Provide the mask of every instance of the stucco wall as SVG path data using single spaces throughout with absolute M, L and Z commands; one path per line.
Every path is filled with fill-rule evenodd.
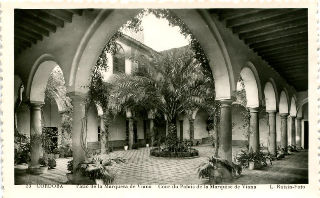
M 45 103 L 42 108 L 43 116 L 43 121 L 44 127 L 59 127 L 60 123 L 60 117 L 57 106 L 55 102 L 55 101 L 46 100 Z
M 96 108 L 95 106 L 91 105 L 88 111 L 87 124 L 87 142 L 97 142 L 98 140 L 98 132 L 99 120 Z
M 119 115 L 115 117 L 115 118 L 110 125 L 109 130 L 109 139 L 110 141 L 121 140 L 125 140 L 126 138 L 126 118 L 124 116 L 120 115 Z
M 23 103 L 22 103 L 18 109 L 17 112 L 17 123 L 18 131 L 23 134 L 29 136 L 30 136 L 30 113 L 29 106 Z
M 243 127 L 244 123 L 245 122 L 243 117 L 241 114 L 242 111 L 245 111 L 245 108 L 237 105 L 232 105 L 232 121 L 233 125 L 232 132 L 232 136 L 233 144 L 236 145 L 242 145 L 247 141 L 247 137 L 245 137 L 245 134 L 247 134 L 247 128 Z
M 259 116 L 259 129 L 260 141 L 260 145 L 263 145 L 264 147 L 268 147 L 269 143 L 269 133 L 268 118 L 268 114 L 266 113 L 260 113 Z

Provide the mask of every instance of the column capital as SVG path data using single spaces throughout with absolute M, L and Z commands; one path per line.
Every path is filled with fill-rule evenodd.
M 280 113 L 280 117 L 283 118 L 287 118 L 289 114 L 287 113 Z
M 231 105 L 233 101 L 232 99 L 224 99 L 220 100 L 217 101 L 220 101 L 221 105 L 221 107 L 227 107 L 231 106 Z
M 249 107 L 250 114 L 251 113 L 258 113 L 259 111 L 259 107 Z
M 45 103 L 41 101 L 28 101 L 28 106 L 33 109 L 39 109 L 40 111 L 41 108 Z
M 289 116 L 293 119 L 297 118 L 295 117 L 297 116 L 291 115 Z
M 276 114 L 278 112 L 275 110 L 267 110 L 265 111 L 269 114 Z
M 304 118 L 301 117 L 297 117 L 296 119 L 300 121 Z

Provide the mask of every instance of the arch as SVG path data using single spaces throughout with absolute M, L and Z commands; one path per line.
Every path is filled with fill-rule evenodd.
M 257 77 L 254 73 L 251 68 L 247 67 L 243 67 L 240 73 L 241 78 L 243 79 L 245 91 L 246 91 L 247 107 L 256 108 L 254 107 L 259 107 L 259 94 L 260 96 L 259 92 L 260 92 L 258 83 L 259 79 L 255 78 Z
M 269 78 L 269 82 L 273 85 L 273 88 L 275 93 L 276 101 L 276 106 L 278 111 L 279 97 L 279 96 L 277 84 L 273 78 L 271 78 L 273 77 Z
M 46 79 L 48 80 L 50 73 L 51 72 L 54 67 L 53 67 L 52 66 L 48 68 L 45 68 L 46 64 L 43 65 L 43 63 L 49 61 L 49 63 L 55 62 L 57 66 L 58 65 L 59 65 L 55 58 L 50 54 L 43 54 L 35 61 L 31 69 L 28 79 L 26 91 L 26 95 L 29 100 L 31 100 L 30 95 L 31 97 L 31 91 L 34 80 L 35 75 L 41 65 L 41 69 L 40 73 L 48 74 L 45 76 L 47 77 Z M 44 86 L 48 85 L 47 84 L 47 80 L 46 82 L 45 80 Z M 44 97 L 42 101 L 41 99 L 40 102 L 42 102 L 44 101 Z M 36 77 L 39 78 L 39 75 Z M 49 70 L 46 72 L 44 71 Z M 51 67 L 52 69 L 50 70 Z
M 269 81 L 265 84 L 264 92 L 266 107 L 266 109 L 267 111 L 274 110 L 276 111 L 277 109 L 276 92 L 273 84 Z
M 302 109 L 303 111 L 303 106 L 308 103 L 308 98 L 303 99 L 298 105 L 297 108 L 297 117 L 302 117 L 303 114 Z
M 281 113 L 285 114 L 289 113 L 288 110 L 289 106 L 288 101 L 288 96 L 286 91 L 284 89 L 282 92 L 281 90 L 279 105 L 279 111 L 280 115 Z
M 97 59 L 106 43 L 114 34 L 118 29 L 130 19 L 137 15 L 140 10 L 132 9 L 128 10 L 115 10 L 110 12 L 110 10 L 102 10 L 98 15 L 83 37 L 79 45 L 76 53 L 74 57 L 70 71 L 69 83 L 70 91 L 84 93 L 88 91 L 82 87 L 88 84 L 90 70 L 95 64 Z M 233 72 L 230 59 L 220 35 L 213 21 L 206 12 L 193 10 L 177 10 L 170 10 L 187 25 L 193 34 L 199 41 L 207 56 L 210 61 L 210 66 L 212 70 L 215 81 L 216 95 L 216 99 L 230 99 L 232 91 L 235 87 L 233 76 Z
M 290 112 L 289 110 L 290 116 L 294 116 L 294 118 L 297 114 L 296 100 L 294 96 L 292 96 L 290 106 Z

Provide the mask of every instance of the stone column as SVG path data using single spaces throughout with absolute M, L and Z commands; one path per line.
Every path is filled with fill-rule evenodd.
M 219 152 L 221 158 L 230 161 L 228 162 L 232 162 L 232 122 L 231 109 L 231 105 L 232 101 L 230 100 L 221 100 L 221 112 L 220 129 L 221 139 L 220 146 L 221 152 Z
M 276 111 L 266 111 L 268 112 L 269 126 L 269 136 L 270 134 L 269 141 L 270 139 L 269 147 L 269 151 L 271 155 L 276 156 L 277 152 L 276 134 Z
M 259 121 L 258 108 L 249 108 L 250 112 L 250 128 L 249 133 L 250 131 L 249 138 L 249 150 L 251 150 L 251 148 L 253 152 L 258 152 L 260 148 L 259 135 Z
M 155 140 L 154 133 L 154 119 L 153 118 L 149 118 L 149 122 L 150 134 L 150 146 L 152 147 Z
M 104 122 L 103 115 L 99 116 L 100 118 L 100 143 L 101 149 L 100 147 L 101 154 L 109 153 L 108 152 L 107 139 L 105 126 Z
M 133 123 L 134 121 L 132 117 L 130 118 L 128 118 L 129 124 L 129 136 L 128 140 L 129 138 L 128 147 L 130 149 L 132 149 L 133 142 L 134 140 L 134 136 L 133 138 L 134 134 Z
M 183 141 L 183 120 L 179 120 L 179 125 L 180 129 L 179 127 L 180 131 L 180 141 Z
M 81 136 L 84 135 L 81 133 L 85 131 L 84 127 L 83 129 L 83 124 L 85 116 L 85 100 L 83 96 L 77 95 L 73 93 L 69 95 L 72 100 L 73 109 L 72 126 L 72 142 L 73 162 L 73 171 L 75 174 L 76 170 L 77 165 L 82 162 L 85 160 L 85 150 L 83 149 L 83 145 Z
M 281 121 L 281 148 L 286 150 L 285 151 L 285 152 L 287 151 L 288 141 L 287 126 L 287 118 L 288 114 L 286 113 L 282 113 L 281 115 L 280 113 Z
M 190 134 L 190 139 L 193 143 L 194 139 L 194 120 L 196 120 L 192 118 L 190 119 L 189 120 Z
M 148 113 L 149 125 L 150 141 L 151 139 L 150 146 L 152 147 L 154 143 L 155 140 L 154 127 L 155 111 L 153 110 L 149 110 Z
M 302 143 L 301 145 L 302 140 L 302 136 L 301 133 L 302 135 L 302 130 L 301 123 L 302 119 L 301 117 L 297 117 L 296 122 L 297 120 L 297 140 L 296 144 L 297 148 L 302 148 Z
M 31 173 L 36 172 L 36 170 L 40 167 L 39 160 L 42 150 L 42 140 L 41 142 L 42 134 L 41 113 L 41 108 L 44 103 L 42 102 L 31 102 L 30 105 L 30 141 L 31 147 L 30 151 L 31 155 L 31 161 L 29 167 L 28 167 Z
M 291 144 L 292 146 L 296 146 L 296 129 L 295 120 L 295 116 L 291 116 Z
M 129 132 L 128 141 L 128 148 L 131 149 L 132 149 L 133 141 L 133 118 L 132 113 L 130 109 L 127 109 L 126 112 L 126 116 L 128 120 L 128 128 L 129 126 L 128 130 Z

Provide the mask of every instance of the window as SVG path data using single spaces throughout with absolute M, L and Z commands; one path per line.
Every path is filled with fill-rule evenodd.
M 124 51 L 125 50 L 121 49 L 113 56 L 113 73 L 125 73 L 125 56 Z

